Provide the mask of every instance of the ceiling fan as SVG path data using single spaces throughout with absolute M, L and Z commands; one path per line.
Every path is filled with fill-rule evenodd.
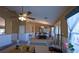
M 30 19 L 31 20 L 35 20 L 35 18 L 31 17 L 32 13 L 31 11 L 27 11 L 25 14 L 24 12 L 23 8 L 24 9 L 22 5 L 22 12 L 20 13 L 18 18 L 20 19 L 18 20 L 24 21 Z

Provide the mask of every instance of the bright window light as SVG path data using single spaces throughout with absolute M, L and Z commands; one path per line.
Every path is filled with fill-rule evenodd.
M 79 53 L 79 12 L 77 13 L 76 14 L 72 16 L 67 19 L 68 27 L 68 38 L 69 44 L 70 42 L 73 46 L 74 51 L 73 52 Z M 70 33 L 71 33 L 71 34 L 70 35 Z M 70 51 L 71 51 L 71 50 L 70 49 Z
M 19 20 L 23 21 L 27 19 L 26 18 L 22 16 L 21 17 L 20 15 Z
M 0 34 L 4 34 L 5 33 L 5 29 L 0 29 Z

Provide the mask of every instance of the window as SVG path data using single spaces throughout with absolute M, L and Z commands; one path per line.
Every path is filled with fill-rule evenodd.
M 1 17 L 0 18 L 0 35 L 5 33 L 5 19 Z
M 53 38 L 55 36 L 54 27 L 51 28 L 51 34 Z
M 79 52 L 79 12 L 77 13 L 76 14 L 72 16 L 67 19 L 68 27 L 68 42 L 72 44 L 73 45 L 73 49 L 74 51 L 72 52 Z M 70 49 L 70 51 L 71 51 L 71 50 Z
M 5 33 L 5 29 L 1 29 L 0 27 L 0 34 L 4 34 Z

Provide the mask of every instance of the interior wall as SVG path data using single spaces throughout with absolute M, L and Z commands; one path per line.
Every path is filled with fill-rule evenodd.
M 12 21 L 12 33 L 18 33 L 19 31 L 19 22 L 17 18 L 13 18 Z
M 27 33 L 31 33 L 32 31 L 32 33 L 39 32 L 40 27 L 43 26 L 48 27 L 50 30 L 50 26 L 48 25 L 43 24 L 39 23 L 31 22 L 26 22 L 26 31 Z
M 31 27 L 32 23 L 28 22 L 26 22 L 26 33 L 31 33 L 32 31 L 32 25 Z
M 17 17 L 16 13 L 13 12 L 9 10 L 4 7 L 0 7 L 0 17 L 4 18 L 5 20 L 5 34 L 10 34 L 19 32 L 18 31 L 18 27 L 17 18 L 15 17 Z
M 37 23 L 31 22 L 26 22 L 26 32 L 29 33 L 34 32 L 32 33 L 37 32 L 39 31 L 39 27 L 42 25 Z
M 11 34 L 12 32 L 12 21 L 8 19 L 9 20 L 5 20 L 5 34 Z

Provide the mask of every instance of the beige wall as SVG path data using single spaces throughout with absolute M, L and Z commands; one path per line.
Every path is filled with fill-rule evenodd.
M 14 18 L 12 21 L 12 33 L 18 33 L 19 31 L 19 23 L 17 18 Z
M 26 22 L 26 32 L 28 33 L 32 32 L 32 26 L 30 25 L 33 25 L 29 22 Z
M 38 24 L 31 22 L 26 22 L 26 32 L 38 32 L 39 30 L 40 24 Z
M 11 34 L 12 32 L 12 22 L 9 18 L 8 20 L 5 20 L 5 33 L 7 34 Z
M 39 23 L 31 22 L 26 22 L 26 32 L 31 32 L 36 33 L 34 32 L 39 32 L 39 30 L 40 26 L 44 26 L 50 28 L 50 26 L 48 25 L 43 24 Z
M 19 20 L 15 18 L 17 17 L 16 13 L 14 13 L 14 12 L 9 10 L 4 7 L 0 7 L 0 17 L 4 18 L 5 20 L 5 32 L 6 34 L 17 33 L 18 31 L 18 23 L 17 20 Z

